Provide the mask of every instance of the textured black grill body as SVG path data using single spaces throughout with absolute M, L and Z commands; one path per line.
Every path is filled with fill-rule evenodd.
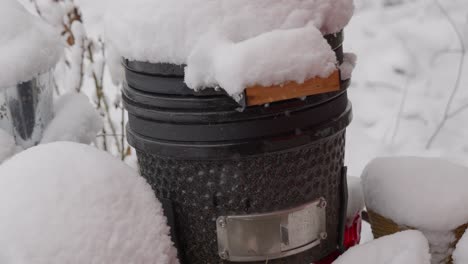
M 136 148 L 141 174 L 152 186 L 158 199 L 162 201 L 172 229 L 173 238 L 177 245 L 183 264 L 204 264 L 227 263 L 218 256 L 216 229 L 216 220 L 218 216 L 264 213 L 293 208 L 323 197 L 327 199 L 327 228 L 328 238 L 317 247 L 290 257 L 267 261 L 273 263 L 304 264 L 314 262 L 336 251 L 339 246 L 343 212 L 346 206 L 343 202 L 346 183 L 343 175 L 345 140 L 345 130 L 351 119 L 351 107 L 346 94 L 347 81 L 342 83 L 344 89 L 338 92 L 309 97 L 304 100 L 296 99 L 272 104 L 268 107 L 256 106 L 239 111 L 239 105 L 231 98 L 222 92 L 211 89 L 195 92 L 187 88 L 183 82 L 183 71 L 180 66 L 124 61 L 127 81 L 123 91 L 124 104 L 129 112 L 128 137 L 129 143 Z M 333 41 L 338 58 L 342 60 L 341 35 L 337 35 Z

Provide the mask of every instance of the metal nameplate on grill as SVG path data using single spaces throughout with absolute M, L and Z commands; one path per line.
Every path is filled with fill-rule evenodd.
M 293 209 L 262 214 L 235 216 L 222 216 L 217 219 L 217 233 L 219 254 L 222 259 L 234 262 L 263 261 L 291 256 L 312 248 L 320 244 L 321 240 L 326 239 L 327 235 L 326 230 L 326 200 L 322 198 L 315 201 Z

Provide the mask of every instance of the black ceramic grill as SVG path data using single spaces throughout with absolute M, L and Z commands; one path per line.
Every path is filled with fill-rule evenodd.
M 351 119 L 351 107 L 346 94 L 349 81 L 342 81 L 340 91 L 272 103 L 268 106 L 248 106 L 235 101 L 221 90 L 207 89 L 197 92 L 190 89 L 184 84 L 183 66 L 125 61 L 126 82 L 123 92 L 124 103 L 129 115 L 127 130 L 129 143 L 136 148 L 142 176 L 146 178 L 163 204 L 170 223 L 173 239 L 177 246 L 182 262 L 188 264 L 227 263 L 233 262 L 250 263 L 312 263 L 336 251 L 340 247 L 346 206 L 346 181 L 344 165 L 345 130 Z M 338 56 L 338 61 L 342 61 L 342 33 L 326 37 Z

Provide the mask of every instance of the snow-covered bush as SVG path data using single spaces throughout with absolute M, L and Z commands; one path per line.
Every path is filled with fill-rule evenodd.
M 104 125 L 100 130 L 100 134 L 94 141 L 96 146 L 124 159 L 131 155 L 131 150 L 125 139 L 125 113 L 120 98 L 120 87 L 115 87 L 108 76 L 107 61 L 105 57 L 106 46 L 101 37 L 102 31 L 97 22 L 95 17 L 104 17 L 104 8 L 106 0 L 89 2 L 85 1 L 61 0 L 19 0 L 32 12 L 54 27 L 58 32 L 62 32 L 62 41 L 65 48 L 65 53 L 56 67 L 54 76 L 55 94 L 59 96 L 65 93 L 76 92 L 83 93 L 87 95 L 104 120 Z M 84 14 L 81 9 L 82 5 L 87 7 L 93 5 L 86 10 L 91 12 Z
M 454 230 L 468 223 L 468 168 L 441 159 L 410 157 L 397 157 L 393 158 L 378 158 L 369 163 L 362 175 L 364 193 L 367 209 L 393 221 L 404 229 L 411 229 L 416 228 L 425 234 L 430 243 L 432 256 L 432 264 L 445 263 L 446 259 L 451 255 L 453 246 L 456 241 Z
M 89 98 L 82 94 L 76 93 L 70 93 L 60 97 L 55 104 L 55 117 L 47 127 L 42 138 L 41 143 L 49 143 L 57 141 L 70 141 L 79 143 L 88 144 L 95 142 L 97 133 L 102 129 L 103 124 L 101 116 L 97 112 L 90 104 Z
M 430 264 L 431 257 L 429 253 L 429 249 L 428 242 L 424 235 L 418 231 L 405 231 L 392 235 L 383 237 L 362 245 L 351 248 L 343 255 L 336 260 L 333 264 L 416 264 Z
M 0 91 L 5 88 L 24 82 L 28 81 L 39 75 L 48 71 L 57 63 L 62 53 L 63 48 L 59 39 L 59 34 L 51 27 L 38 18 L 27 12 L 25 8 L 15 0 L 2 0 L 0 3 L 0 17 L 1 21 L 0 26 Z
M 91 146 L 73 143 L 60 142 L 42 145 L 28 149 L 15 156 L 0 166 L 0 263 L 11 264 L 23 263 L 38 264 L 93 263 L 126 264 L 130 263 L 147 264 L 177 264 L 176 252 L 168 235 L 169 231 L 160 203 L 156 199 L 151 188 L 142 177 L 119 160 Z

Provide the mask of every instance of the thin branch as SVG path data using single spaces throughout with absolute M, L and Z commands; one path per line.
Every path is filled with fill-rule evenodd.
M 401 117 L 405 107 L 409 91 L 410 76 L 409 78 L 409 75 L 406 79 L 405 83 L 404 90 L 401 102 L 399 108 L 398 114 L 397 115 L 397 119 L 394 130 L 392 135 L 391 142 L 392 146 L 394 144 L 396 137 L 398 133 L 401 121 Z
M 451 93 L 448 101 L 445 107 L 443 118 L 437 126 L 435 130 L 429 139 L 426 145 L 426 149 L 431 149 L 432 145 L 446 123 L 450 119 L 451 113 L 450 115 L 450 110 L 453 102 L 460 87 L 466 51 L 465 46 L 462 35 L 456 25 L 455 21 L 450 16 L 447 12 L 440 4 L 438 0 L 434 0 L 435 3 L 441 11 L 448 21 L 456 34 L 458 39 L 461 50 L 461 54 L 460 59 L 457 76 L 453 89 Z
M 448 118 L 453 118 L 464 111 L 464 110 L 468 109 L 468 104 L 466 104 L 459 107 L 459 108 L 448 115 Z
M 33 4 L 36 11 L 39 16 L 42 17 L 42 13 L 36 0 L 30 0 Z

